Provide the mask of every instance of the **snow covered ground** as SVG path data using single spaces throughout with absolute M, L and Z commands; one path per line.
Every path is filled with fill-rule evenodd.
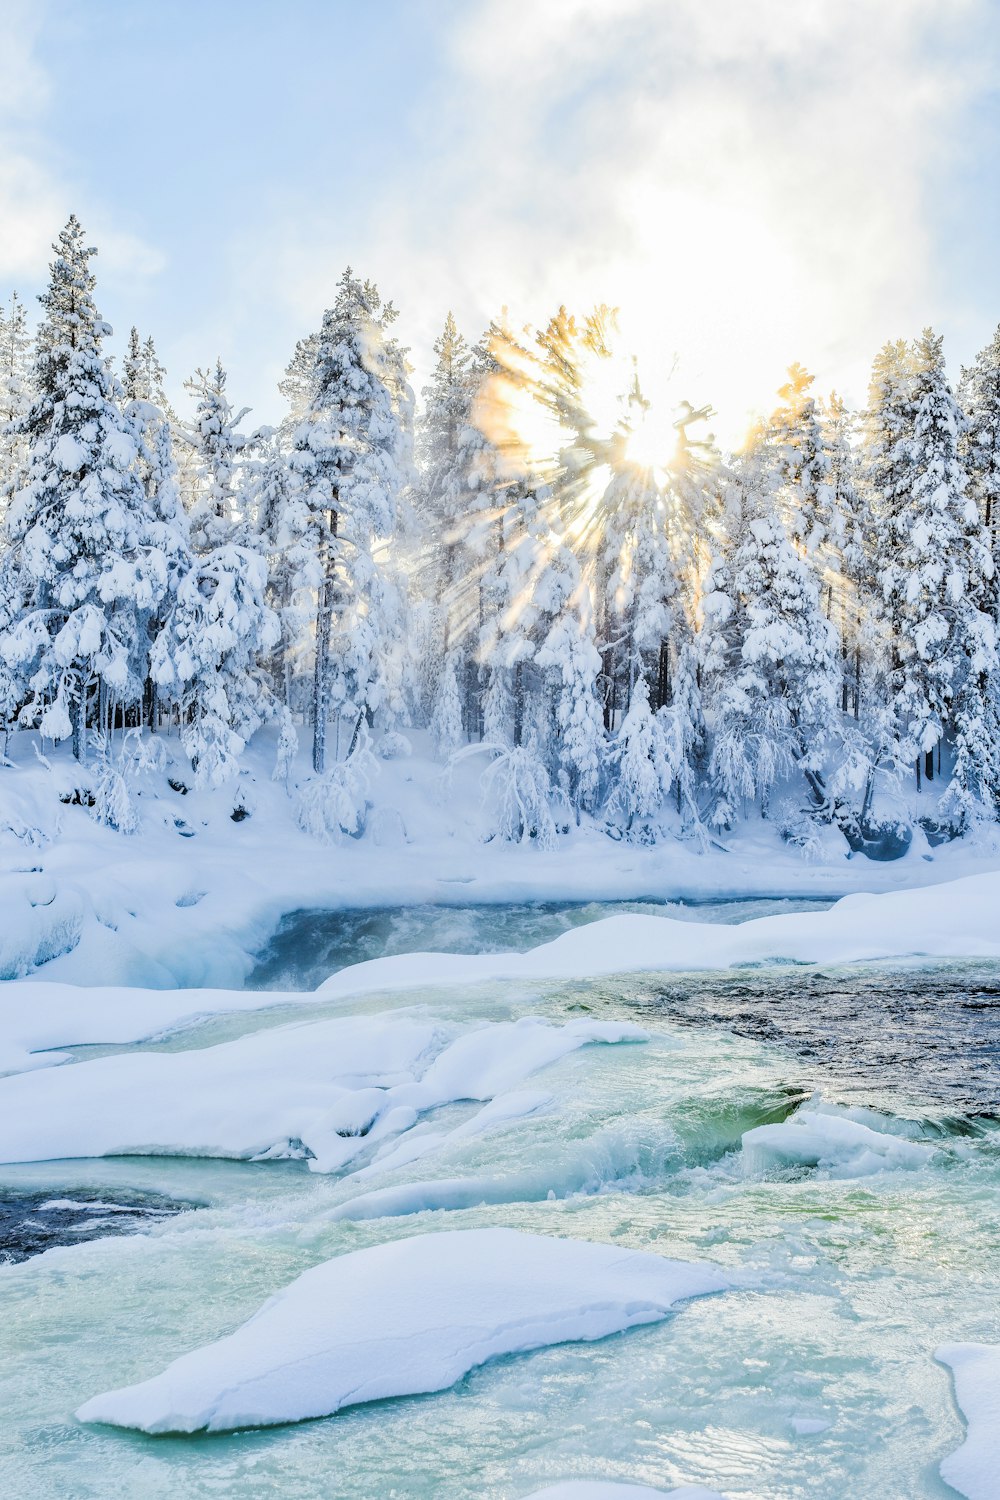
M 840 896 L 850 892 L 906 889 L 1000 867 L 1000 829 L 992 827 L 965 841 L 931 849 L 919 829 L 905 859 L 887 864 L 850 856 L 841 836 L 828 829 L 817 858 L 806 859 L 765 823 L 749 822 L 709 854 L 671 838 L 649 848 L 614 841 L 591 822 L 566 834 L 552 852 L 485 841 L 493 822 L 475 762 L 463 763 L 448 778 L 426 754 L 425 737 L 415 733 L 413 757 L 381 763 L 365 838 L 329 847 L 299 830 L 285 786 L 272 782 L 273 736 L 263 731 L 247 751 L 247 768 L 235 785 L 217 792 L 189 791 L 190 771 L 175 738 L 167 737 L 168 765 L 139 777 L 134 795 L 142 832 L 128 837 L 96 824 L 86 807 L 59 802 L 88 780 L 61 746 L 44 765 L 36 756 L 34 735 L 15 736 L 0 787 L 0 977 L 29 975 L 44 959 L 44 979 L 160 988 L 240 986 L 253 958 L 284 913 L 299 908 L 523 900 L 710 899 L 728 895 Z

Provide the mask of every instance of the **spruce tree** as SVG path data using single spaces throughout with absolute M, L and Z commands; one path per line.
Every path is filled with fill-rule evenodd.
M 902 753 L 916 763 L 917 777 L 934 778 L 934 755 L 948 733 L 960 735 L 964 749 L 952 774 L 964 781 L 963 793 L 971 791 L 977 764 L 975 724 L 987 723 L 991 711 L 986 703 L 996 679 L 995 625 L 990 610 L 994 566 L 982 520 L 968 485 L 959 449 L 966 422 L 947 382 L 941 338 L 928 328 L 915 345 L 914 418 L 912 434 L 899 445 L 897 465 L 905 465 L 906 485 L 898 490 L 892 537 L 879 570 L 880 589 L 895 648 L 894 711 Z
M 32 401 L 32 378 L 30 366 L 31 338 L 28 329 L 26 308 L 14 292 L 7 310 L 0 307 L 0 518 L 4 512 L 15 489 L 19 486 L 23 473 L 27 452 L 23 423 Z
M 969 492 L 977 504 L 990 545 L 995 568 L 1000 569 L 1000 327 L 991 341 L 977 356 L 971 368 L 963 371 L 960 395 L 969 426 L 964 434 L 963 455 L 969 479 Z M 994 599 L 1000 603 L 1000 597 L 994 589 Z
M 381 660 L 388 620 L 394 617 L 398 590 L 378 546 L 393 534 L 401 485 L 399 401 L 385 356 L 386 330 L 396 315 L 371 283 L 361 283 L 348 268 L 340 279 L 335 305 L 325 314 L 317 346 L 308 407 L 295 432 L 291 464 L 293 480 L 283 531 L 296 562 L 298 586 L 315 590 L 315 655 L 313 701 L 313 767 L 322 773 L 326 758 L 326 729 L 332 701 L 356 715 L 356 725 L 385 699 Z M 338 650 L 331 653 L 336 630 Z
M 6 589 L 20 592 L 24 607 L 4 632 L 0 647 L 8 663 L 26 677 L 30 695 L 22 716 L 54 739 L 73 736 L 74 753 L 82 759 L 95 707 L 106 721 L 113 704 L 127 706 L 139 700 L 147 671 L 141 646 L 144 622 L 156 610 L 168 586 L 167 561 L 138 471 L 139 443 L 134 425 L 120 408 L 122 392 L 102 352 L 102 340 L 111 332 L 94 307 L 91 256 L 78 221 L 72 216 L 56 243 L 48 290 L 40 298 L 46 316 L 38 335 L 35 400 L 17 428 L 28 446 L 26 482 L 10 505 L 6 538 L 16 557 L 17 582 L 8 578 Z

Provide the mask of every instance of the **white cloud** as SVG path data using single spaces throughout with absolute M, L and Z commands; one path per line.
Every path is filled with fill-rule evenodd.
M 21 278 L 34 285 L 51 256 L 51 243 L 71 212 L 76 212 L 101 250 L 102 265 L 111 273 L 133 278 L 155 275 L 164 265 L 163 256 L 137 236 L 115 227 L 103 202 L 82 201 L 78 188 L 66 181 L 46 133 L 46 111 L 51 98 L 51 83 L 36 54 L 46 27 L 57 23 L 48 0 L 4 0 L 0 42 L 0 287 L 16 284 Z
M 366 264 L 396 295 L 422 363 L 446 307 L 453 306 L 473 335 L 504 302 L 525 319 L 544 319 L 561 301 L 582 309 L 601 299 L 622 305 L 623 323 L 654 386 L 676 350 L 691 399 L 713 399 L 722 409 L 722 431 L 735 436 L 748 406 L 768 407 L 787 363 L 802 358 L 827 386 L 837 384 L 862 400 L 871 356 L 886 338 L 909 334 L 950 312 L 937 280 L 930 188 L 954 146 L 964 110 L 987 84 L 982 33 L 993 24 L 987 0 L 963 0 L 945 9 L 933 0 L 712 0 L 548 0 L 543 4 L 482 0 L 465 8 L 451 43 L 452 77 L 425 112 L 407 156 L 407 178 L 391 182 L 370 230 Z M 316 264 L 304 240 L 284 253 L 299 314 L 318 309 L 331 284 L 328 264 Z

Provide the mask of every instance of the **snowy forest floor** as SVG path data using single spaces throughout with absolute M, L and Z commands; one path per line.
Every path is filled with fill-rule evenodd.
M 89 808 L 64 800 L 93 782 L 94 765 L 79 768 L 65 747 L 38 758 L 36 735 L 12 738 L 0 784 L 0 978 L 36 977 L 85 984 L 124 984 L 155 988 L 199 986 L 237 987 L 245 980 L 257 952 L 287 911 L 433 903 L 450 905 L 518 901 L 662 900 L 693 901 L 745 896 L 826 897 L 909 888 L 1000 868 L 1000 828 L 990 826 L 960 841 L 931 848 L 919 827 L 905 858 L 881 864 L 851 853 L 835 829 L 823 830 L 819 853 L 810 857 L 782 842 L 776 827 L 758 818 L 741 825 L 711 852 L 671 836 L 649 847 L 614 839 L 594 820 L 568 831 L 553 851 L 489 840 L 493 811 L 483 800 L 481 758 L 473 756 L 445 774 L 423 735 L 412 734 L 413 756 L 381 763 L 364 838 L 327 846 L 302 831 L 296 823 L 294 792 L 271 780 L 275 736 L 265 730 L 250 746 L 238 781 L 217 791 L 197 792 L 176 737 L 165 734 L 166 766 L 137 775 L 131 788 L 140 828 L 129 836 L 96 823 Z M 302 782 L 310 773 L 304 752 L 293 779 Z

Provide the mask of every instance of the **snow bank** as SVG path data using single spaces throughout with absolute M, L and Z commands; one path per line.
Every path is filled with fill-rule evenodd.
M 568 1341 L 596 1339 L 665 1317 L 678 1301 L 727 1289 L 726 1279 L 712 1266 L 672 1261 L 618 1247 L 530 1235 L 504 1228 L 422 1235 L 352 1252 L 311 1269 L 274 1297 L 232 1335 L 181 1357 L 155 1378 L 89 1400 L 77 1413 L 79 1419 L 158 1433 L 226 1430 L 323 1417 L 351 1404 L 445 1389 L 488 1359 Z
M 954 1381 L 956 1401 L 966 1419 L 968 1429 L 965 1443 L 941 1462 L 939 1471 L 946 1482 L 969 1500 L 996 1500 L 1000 1470 L 1000 1346 L 975 1343 L 956 1343 L 938 1347 L 934 1357 L 952 1369 Z
M 63 1049 L 76 1046 L 137 1043 L 214 1015 L 313 1001 L 315 996 L 276 992 L 215 989 L 168 990 L 102 986 L 85 988 L 70 984 L 40 981 L 0 984 L 0 1075 L 51 1066 L 67 1059 Z
M 935 1153 L 933 1147 L 878 1130 L 843 1113 L 821 1108 L 801 1108 L 783 1123 L 758 1126 L 745 1132 L 742 1137 L 744 1167 L 750 1175 L 790 1167 L 817 1169 L 830 1178 L 852 1178 L 870 1175 L 885 1170 L 916 1169 L 924 1165 Z
M 127 1154 L 176 1154 L 263 1159 L 306 1157 L 315 1171 L 339 1171 L 371 1145 L 408 1132 L 423 1112 L 459 1100 L 492 1100 L 533 1073 L 587 1044 L 645 1041 L 647 1034 L 633 1024 L 578 1020 L 559 1026 L 531 1017 L 467 1028 L 402 1011 L 384 1015 L 340 1017 L 267 1029 L 220 1045 L 174 1053 L 130 1053 L 0 1079 L 0 1160 L 14 1162 Z M 492 1129 L 512 1113 L 538 1105 L 521 1097 L 478 1119 L 478 1129 Z
M 686 922 L 658 916 L 620 915 L 577 928 L 527 953 L 478 955 L 416 954 L 373 959 L 338 973 L 319 988 L 323 996 L 336 997 L 425 986 L 503 980 L 537 981 L 644 971 L 715 969 L 772 961 L 841 963 L 913 956 L 1000 958 L 1000 872 L 967 877 L 929 888 L 874 895 L 848 895 L 826 911 L 764 917 L 732 926 Z
M 683 1486 L 668 1492 L 643 1486 L 599 1481 L 568 1481 L 533 1493 L 525 1500 L 628 1500 L 629 1496 L 636 1500 L 683 1500 L 724 1500 L 718 1493 L 699 1486 Z

